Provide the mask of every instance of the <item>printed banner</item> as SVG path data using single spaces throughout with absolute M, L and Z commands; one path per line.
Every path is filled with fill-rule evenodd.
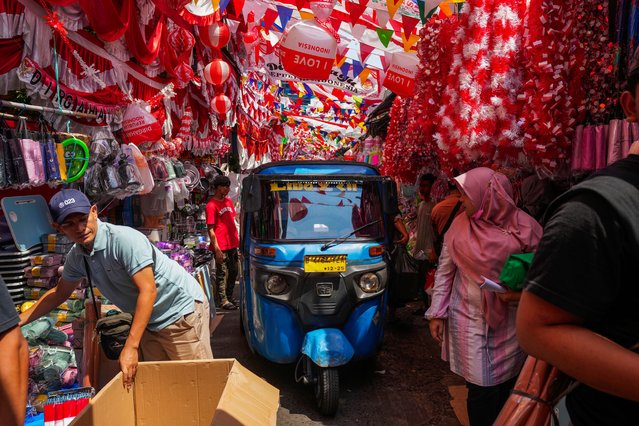
M 307 83 L 312 83 L 329 86 L 344 90 L 361 97 L 375 97 L 380 94 L 379 72 L 371 72 L 367 79 L 362 83 L 359 79 L 346 76 L 338 69 L 333 68 L 328 79 L 322 80 L 303 80 Z M 285 81 L 288 80 L 298 82 L 299 78 L 294 76 L 283 69 L 279 59 L 274 53 L 270 55 L 265 55 L 265 68 L 272 79 Z
M 63 109 L 81 113 L 93 114 L 97 115 L 96 121 L 101 124 L 113 122 L 117 118 L 117 122 L 121 121 L 122 109 L 118 106 L 101 104 L 91 101 L 77 92 L 60 84 L 59 97 L 58 96 L 55 78 L 49 75 L 29 58 L 24 59 L 18 70 L 18 77 L 22 82 L 26 83 L 29 94 L 37 93 L 41 98 L 50 100 L 56 108 L 59 106 Z

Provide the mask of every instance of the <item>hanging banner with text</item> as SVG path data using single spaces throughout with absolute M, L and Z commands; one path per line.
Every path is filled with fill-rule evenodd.
M 122 111 L 121 107 L 116 105 L 107 105 L 91 101 L 85 97 L 92 94 L 74 91 L 60 84 L 59 97 L 55 78 L 49 75 L 33 61 L 25 57 L 18 70 L 18 78 L 26 84 L 29 95 L 36 93 L 43 99 L 50 100 L 55 108 L 59 107 L 63 109 L 80 113 L 95 114 L 97 123 L 102 124 L 121 121 Z

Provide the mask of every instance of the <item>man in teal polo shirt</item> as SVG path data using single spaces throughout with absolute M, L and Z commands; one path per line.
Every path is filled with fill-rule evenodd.
M 54 227 L 75 243 L 66 258 L 63 274 L 56 287 L 50 290 L 30 309 L 21 315 L 21 326 L 49 313 L 67 299 L 82 279 L 87 276 L 87 265 L 92 283 L 108 299 L 123 311 L 134 315 L 130 333 L 119 359 L 126 386 L 132 385 L 135 376 L 140 352 L 144 361 L 209 359 L 213 358 L 210 342 L 208 301 L 197 281 L 184 269 L 153 246 L 143 234 L 129 227 L 113 225 L 98 220 L 97 206 L 92 205 L 82 192 L 71 189 L 64 189 L 53 196 L 48 205 L 54 221 Z

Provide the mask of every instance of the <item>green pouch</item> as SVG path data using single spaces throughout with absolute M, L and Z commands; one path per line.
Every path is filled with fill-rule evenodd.
M 505 286 L 514 291 L 521 291 L 523 287 L 525 279 L 532 263 L 534 257 L 534 253 L 529 253 L 511 254 L 505 263 L 499 278 L 500 283 Z

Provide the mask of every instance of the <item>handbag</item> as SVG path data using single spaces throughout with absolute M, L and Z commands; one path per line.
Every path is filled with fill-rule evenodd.
M 133 317 L 130 313 L 120 313 L 113 315 L 108 315 L 104 318 L 100 318 L 96 303 L 94 290 L 91 279 L 89 265 L 85 258 L 84 260 L 88 283 L 91 290 L 93 304 L 96 314 L 96 318 L 99 318 L 96 323 L 96 332 L 99 337 L 99 342 L 102 349 L 107 358 L 111 360 L 118 360 L 129 334 Z
M 555 407 L 561 400 L 581 384 L 560 371 L 555 367 L 544 361 L 528 356 L 518 377 L 515 386 L 494 423 L 493 426 L 547 426 L 560 424 Z M 637 351 L 639 343 L 631 347 L 630 350 Z
M 423 283 L 419 283 L 419 266 L 416 261 L 408 252 L 405 246 L 397 243 L 391 253 L 391 260 L 393 263 L 394 274 L 396 283 L 391 284 L 397 287 L 393 293 L 395 298 L 398 302 L 405 302 L 410 301 L 416 298 Z

